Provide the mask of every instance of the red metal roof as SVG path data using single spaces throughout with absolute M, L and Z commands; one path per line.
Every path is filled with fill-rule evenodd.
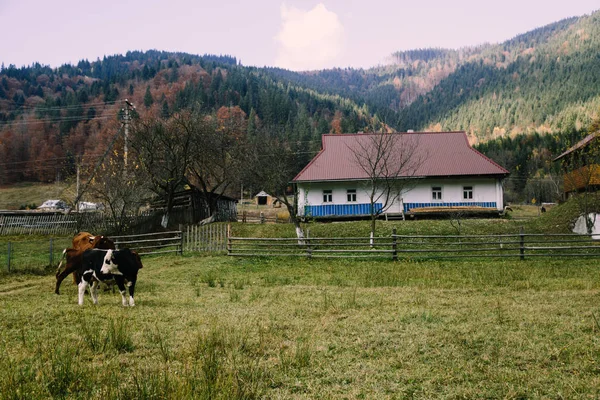
M 402 146 L 409 147 L 416 146 L 415 157 L 421 161 L 415 171 L 403 172 L 399 176 L 422 177 L 432 177 L 488 175 L 507 175 L 508 171 L 471 147 L 469 143 L 465 132 L 417 132 L 415 133 L 395 133 L 390 135 L 398 135 L 394 143 L 394 148 L 401 152 Z M 365 179 L 369 176 L 357 163 L 354 149 L 366 148 L 369 142 L 375 134 L 327 134 L 322 136 L 323 148 L 303 170 L 295 177 L 294 181 L 355 180 Z

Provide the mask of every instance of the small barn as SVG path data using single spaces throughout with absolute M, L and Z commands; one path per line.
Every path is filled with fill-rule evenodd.
M 188 189 L 175 193 L 174 204 L 172 215 L 170 219 L 170 224 L 194 224 L 212 216 L 209 209 L 209 202 L 213 202 L 216 207 L 215 222 L 233 222 L 237 221 L 237 200 L 224 195 L 220 195 L 210 194 L 208 200 L 204 193 L 190 184 Z M 165 208 L 165 203 L 164 199 L 157 199 L 150 203 L 150 210 L 154 212 L 160 212 Z
M 261 191 L 256 195 L 255 196 L 255 203 L 258 205 L 273 205 L 273 202 L 274 198 L 270 195 L 265 192 L 265 191 Z

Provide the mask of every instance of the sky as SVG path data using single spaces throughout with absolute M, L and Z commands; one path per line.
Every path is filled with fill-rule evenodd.
M 54 67 L 84 59 L 93 61 L 106 55 L 123 54 L 130 50 L 149 50 L 180 51 L 195 54 L 226 54 L 234 56 L 245 65 L 274 66 L 295 70 L 310 70 L 337 67 L 367 68 L 384 63 L 394 51 L 431 47 L 453 48 L 505 41 L 517 35 L 564 18 L 588 14 L 600 8 L 599 0 L 509 0 L 497 1 L 473 0 L 253 0 L 105 0 L 101 1 L 71 0 L 38 1 L 28 0 L 0 0 L 0 61 L 6 66 L 13 64 L 19 67 L 37 62 Z

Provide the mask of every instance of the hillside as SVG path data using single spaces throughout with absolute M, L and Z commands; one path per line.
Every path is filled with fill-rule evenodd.
M 319 93 L 312 90 L 276 80 L 266 71 L 238 65 L 236 58 L 225 56 L 197 56 L 183 53 L 149 52 L 128 52 L 125 56 L 118 55 L 91 62 L 84 60 L 75 65 L 64 65 L 56 69 L 37 64 L 19 69 L 11 65 L 0 70 L 0 161 L 0 185 L 24 180 L 53 181 L 74 173 L 76 162 L 82 158 L 90 165 L 106 150 L 106 145 L 119 129 L 121 113 L 126 98 L 136 105 L 138 114 L 164 116 L 185 108 L 198 108 L 207 113 L 215 113 L 222 107 L 231 108 L 234 113 L 241 116 L 251 130 L 261 125 L 272 127 L 293 142 L 302 143 L 308 159 L 319 149 L 321 133 L 365 130 L 373 122 L 371 116 L 354 102 L 339 96 Z
M 225 108 L 228 115 L 240 116 L 249 134 L 262 126 L 293 143 L 306 163 L 321 146 L 321 134 L 379 130 L 466 130 L 480 150 L 509 169 L 513 180 L 507 187 L 510 199 L 521 200 L 541 197 L 532 188 L 532 179 L 544 179 L 557 168 L 552 165 L 552 157 L 582 135 L 592 119 L 597 118 L 600 107 L 600 13 L 570 18 L 527 32 L 503 43 L 458 49 L 418 49 L 391 54 L 388 64 L 368 69 L 335 69 L 299 73 L 276 68 L 243 67 L 233 56 L 197 55 L 159 51 L 135 52 L 53 68 L 35 63 L 29 67 L 0 66 L 0 186 L 25 181 L 53 182 L 75 174 L 76 164 L 94 166 L 120 127 L 121 110 L 126 98 L 135 104 L 140 115 L 168 116 L 177 111 L 193 107 L 211 115 Z
M 399 130 L 465 130 L 471 133 L 473 141 L 482 141 L 507 134 L 561 132 L 572 129 L 581 130 L 595 117 L 600 106 L 600 88 L 597 84 L 600 74 L 600 11 L 586 16 L 569 18 L 528 32 L 499 44 L 457 49 L 419 49 L 391 54 L 389 64 L 369 69 L 337 69 L 299 74 L 273 68 L 272 73 L 283 79 L 323 92 L 341 95 L 365 106 L 381 120 Z

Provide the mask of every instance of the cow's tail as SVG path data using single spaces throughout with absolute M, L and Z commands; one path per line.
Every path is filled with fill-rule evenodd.
M 62 266 L 64 261 L 65 261 L 67 249 L 65 248 L 62 253 L 60 261 L 56 271 L 56 275 L 58 276 L 62 270 Z

